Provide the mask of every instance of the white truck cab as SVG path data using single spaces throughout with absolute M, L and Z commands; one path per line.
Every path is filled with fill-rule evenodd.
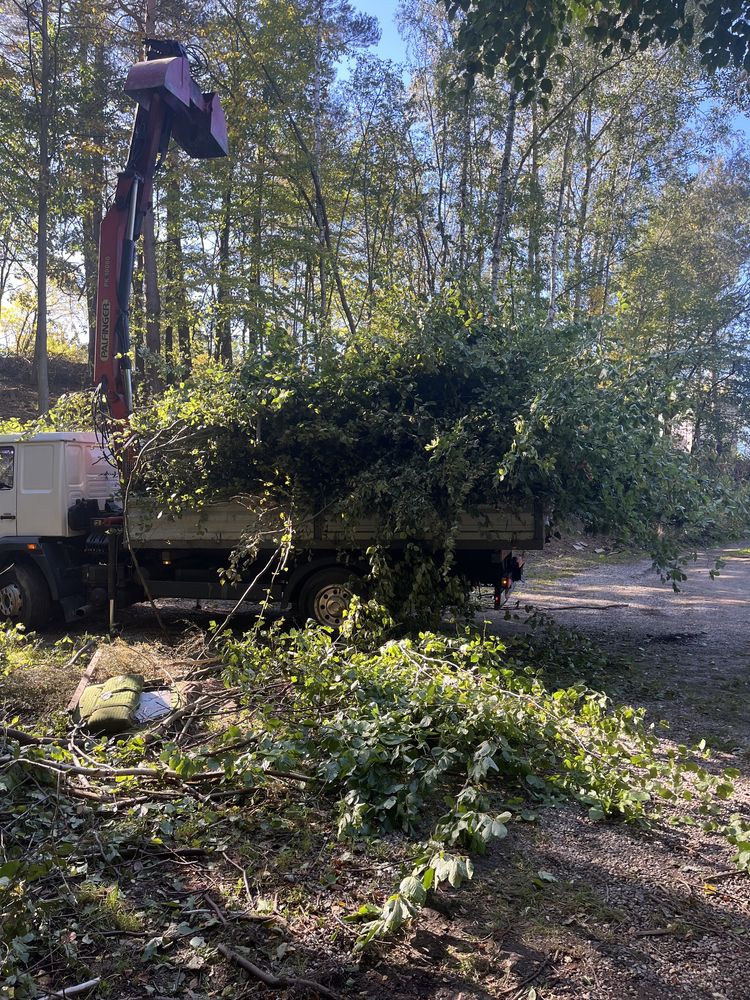
M 74 433 L 50 432 L 25 439 L 19 435 L 0 435 L 0 538 L 18 536 L 69 537 L 80 534 L 81 530 L 70 526 L 69 511 L 81 501 L 96 501 L 101 509 L 117 490 L 117 472 L 105 455 L 93 433 Z
M 0 619 L 11 618 L 33 628 L 49 618 L 52 602 L 58 602 L 68 618 L 73 618 L 83 599 L 75 562 L 90 528 L 91 518 L 104 511 L 106 502 L 116 494 L 118 485 L 117 473 L 93 433 L 49 432 L 26 438 L 19 434 L 0 435 Z

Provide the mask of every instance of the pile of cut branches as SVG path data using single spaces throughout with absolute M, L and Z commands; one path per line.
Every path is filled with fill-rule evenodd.
M 723 800 L 732 796 L 732 774 L 712 776 L 702 762 L 705 749 L 664 748 L 637 710 L 617 706 L 581 683 L 556 688 L 554 676 L 598 657 L 589 644 L 547 631 L 543 643 L 504 642 L 468 630 L 454 637 L 433 633 L 395 639 L 392 624 L 377 608 L 357 609 L 340 637 L 314 627 L 286 633 L 275 628 L 238 638 L 226 633 L 214 642 L 220 656 L 212 664 L 200 659 L 190 666 L 190 695 L 185 703 L 153 727 L 122 738 L 96 738 L 76 730 L 67 739 L 5 725 L 0 733 L 1 826 L 0 905 L 5 952 L 2 982 L 31 992 L 56 969 L 61 953 L 84 980 L 92 968 L 85 945 L 107 933 L 100 920 L 102 886 L 122 900 L 147 891 L 140 876 L 157 856 L 166 865 L 194 864 L 204 851 L 223 859 L 222 891 L 208 900 L 174 904 L 202 964 L 236 952 L 234 924 L 284 916 L 258 908 L 262 886 L 251 887 L 250 845 L 303 821 L 301 870 L 338 838 L 356 845 L 388 836 L 392 895 L 354 888 L 350 894 L 351 946 L 361 949 L 413 919 L 443 881 L 455 886 L 472 874 L 471 856 L 545 802 L 563 799 L 579 802 L 594 820 L 614 818 L 639 825 L 657 823 L 673 802 L 694 798 L 696 815 L 712 830 L 723 822 Z M 179 934 L 155 904 L 142 901 L 117 918 L 146 945 L 142 961 L 166 962 Z M 317 828 L 321 846 L 313 851 L 307 837 Z M 75 942 L 63 929 L 79 927 Z M 734 844 L 745 834 L 733 828 Z
M 652 549 L 663 565 L 685 546 L 738 531 L 750 521 L 745 495 L 736 483 L 713 468 L 705 470 L 663 432 L 676 406 L 669 386 L 659 387 L 654 359 L 635 360 L 591 345 L 591 331 L 583 328 L 518 333 L 448 294 L 418 313 L 402 316 L 396 328 L 361 352 L 323 354 L 313 367 L 271 356 L 253 357 L 231 370 L 212 362 L 198 364 L 190 376 L 139 410 L 133 422 L 139 441 L 160 441 L 140 467 L 134 490 L 148 493 L 162 508 L 176 511 L 239 493 L 296 501 L 302 509 L 337 511 L 345 521 L 377 515 L 385 542 L 394 535 L 435 538 L 447 549 L 460 511 L 483 505 L 538 499 L 553 518 L 580 517 L 588 528 L 613 534 Z

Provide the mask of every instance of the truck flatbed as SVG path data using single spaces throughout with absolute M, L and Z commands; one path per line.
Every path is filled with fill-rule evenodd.
M 128 512 L 128 530 L 130 543 L 144 549 L 165 549 L 189 545 L 200 548 L 233 548 L 250 534 L 272 544 L 279 541 L 283 532 L 281 508 L 269 510 L 251 496 L 220 503 L 210 504 L 197 511 L 185 513 L 175 517 L 159 512 L 147 504 L 131 502 Z M 543 547 L 543 526 L 541 508 L 531 505 L 525 508 L 510 504 L 500 510 L 486 505 L 461 514 L 455 536 L 457 549 L 535 549 Z M 311 549 L 362 547 L 371 545 L 384 536 L 381 523 L 374 517 L 357 519 L 352 524 L 340 514 L 329 512 L 324 508 L 319 514 L 303 513 L 293 518 L 295 544 Z M 427 528 L 418 538 L 430 544 L 445 533 L 434 531 L 434 538 Z M 395 544 L 412 540 L 404 534 L 394 534 L 389 540 Z
M 331 505 L 293 516 L 292 546 L 283 559 L 278 558 L 288 523 L 281 510 L 250 496 L 203 506 L 174 517 L 144 499 L 130 498 L 126 516 L 118 507 L 116 473 L 95 435 L 82 433 L 50 433 L 28 438 L 11 434 L 0 438 L 0 619 L 10 618 L 32 628 L 42 627 L 59 607 L 69 621 L 108 606 L 112 621 L 116 608 L 150 598 L 271 599 L 294 608 L 297 616 L 337 627 L 353 590 L 362 587 L 370 569 L 367 549 L 377 544 L 396 561 L 408 543 L 420 545 L 428 557 L 441 561 L 447 526 L 438 524 L 409 535 L 385 532 L 376 518 L 346 519 Z M 543 547 L 543 520 L 540 506 L 509 503 L 499 508 L 483 507 L 462 513 L 452 533 L 451 570 L 469 584 L 493 584 L 498 601 L 519 577 L 524 558 L 513 553 Z

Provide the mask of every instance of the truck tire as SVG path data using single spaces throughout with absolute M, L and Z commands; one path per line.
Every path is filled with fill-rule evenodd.
M 303 623 L 311 619 L 319 624 L 331 627 L 336 630 L 342 627 L 344 620 L 344 613 L 352 597 L 359 589 L 360 580 L 355 572 L 343 566 L 331 566 L 314 573 L 304 581 L 300 589 L 295 605 L 297 616 Z
M 8 620 L 22 625 L 28 630 L 36 630 L 47 625 L 52 617 L 52 601 L 49 588 L 40 570 L 35 566 L 22 562 L 15 564 L 0 575 L 0 620 Z

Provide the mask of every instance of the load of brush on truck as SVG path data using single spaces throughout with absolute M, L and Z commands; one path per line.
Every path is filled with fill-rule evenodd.
M 511 549 L 541 546 L 541 514 L 533 506 L 493 502 L 498 478 L 497 459 L 511 443 L 514 400 L 503 388 L 498 401 L 487 394 L 508 363 L 468 341 L 468 324 L 453 311 L 449 344 L 440 331 L 424 358 L 413 337 L 403 358 L 398 336 L 366 354 L 322 338 L 311 353 L 285 331 L 264 329 L 262 342 L 236 370 L 220 365 L 195 366 L 187 379 L 135 409 L 129 311 L 136 245 L 152 200 L 153 181 L 171 138 L 194 160 L 219 160 L 230 152 L 219 95 L 199 89 L 185 47 L 175 40 L 149 38 L 143 60 L 130 68 L 124 90 L 137 106 L 127 161 L 100 229 L 96 324 L 93 347 L 93 397 L 84 401 L 88 419 L 61 418 L 47 431 L 0 435 L 0 615 L 32 628 L 44 627 L 59 611 L 69 621 L 108 606 L 111 625 L 118 607 L 155 598 L 276 599 L 302 617 L 338 628 L 353 592 L 378 579 L 381 593 L 407 608 L 418 596 L 436 609 L 476 582 L 494 585 L 498 603 L 520 574 L 521 562 Z
M 132 603 L 165 598 L 259 602 L 269 598 L 301 619 L 339 627 L 353 592 L 374 598 L 400 620 L 438 615 L 444 607 L 467 608 L 466 595 L 479 584 L 492 588 L 499 607 L 521 575 L 525 551 L 543 547 L 544 531 L 540 490 L 508 487 L 501 470 L 514 445 L 519 398 L 530 396 L 528 360 L 501 347 L 495 326 L 476 322 L 469 341 L 459 312 L 436 307 L 418 336 L 370 348 L 366 354 L 321 351 L 314 365 L 280 360 L 274 355 L 251 356 L 233 367 L 197 358 L 189 374 L 138 404 L 127 420 L 96 419 L 96 432 L 84 429 L 91 420 L 91 395 L 82 394 L 77 411 L 71 399 L 46 422 L 0 435 L 0 615 L 37 630 L 56 617 L 72 621 L 107 608 L 111 617 Z

